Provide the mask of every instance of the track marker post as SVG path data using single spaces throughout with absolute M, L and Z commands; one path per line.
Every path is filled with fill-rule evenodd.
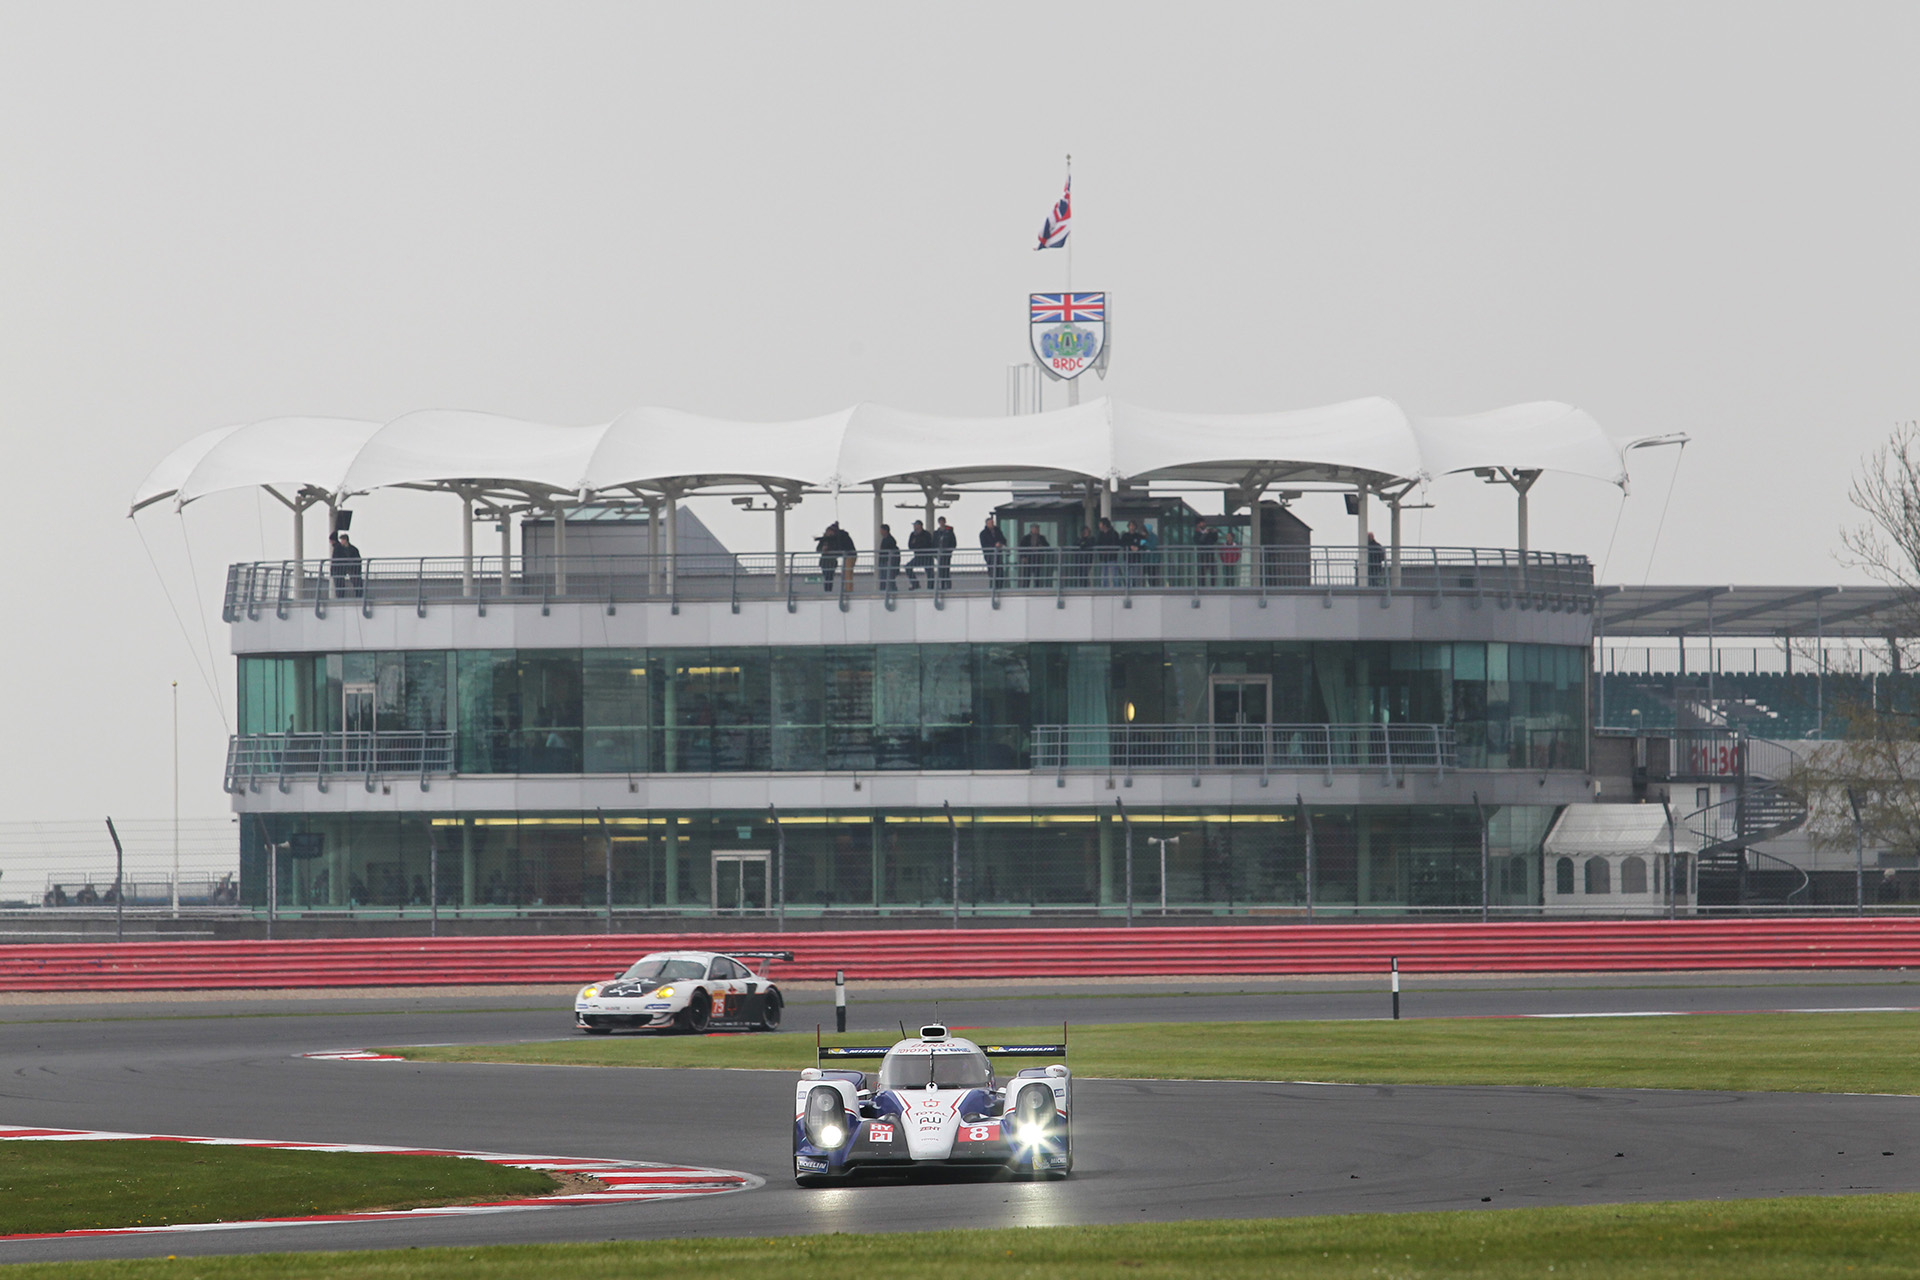
M 845 970 L 836 970 L 835 985 L 836 1028 L 838 1033 L 845 1033 L 847 1029 L 847 1000 Z
M 1391 1016 L 1393 1020 L 1400 1020 L 1400 972 L 1398 968 L 1397 957 L 1390 957 L 1391 985 Z

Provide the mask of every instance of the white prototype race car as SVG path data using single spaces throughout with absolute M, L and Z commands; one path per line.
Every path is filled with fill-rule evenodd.
M 780 1024 L 785 999 L 769 975 L 770 963 L 757 973 L 742 962 L 751 959 L 792 961 L 792 951 L 747 951 L 729 955 L 702 951 L 670 951 L 645 954 L 620 976 L 581 987 L 575 999 L 576 1028 L 589 1034 L 607 1034 L 616 1029 L 671 1029 L 695 1034 L 717 1027 L 774 1031 Z
M 797 1088 L 793 1140 L 795 1182 L 805 1187 L 841 1182 L 861 1170 L 907 1170 L 929 1166 L 997 1168 L 1032 1177 L 1064 1178 L 1073 1167 L 1069 1122 L 1071 1071 L 1062 1062 L 1022 1069 L 1004 1081 L 996 1079 L 991 1057 L 1065 1057 L 1066 1044 L 981 1045 L 951 1036 L 946 1026 L 931 1025 L 889 1047 L 827 1047 L 818 1051 L 821 1062 L 866 1058 L 882 1058 L 876 1080 L 866 1072 L 815 1066 L 802 1072 Z

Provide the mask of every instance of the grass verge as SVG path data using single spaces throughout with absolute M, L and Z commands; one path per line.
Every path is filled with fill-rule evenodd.
M 0 1141 L 0 1235 L 180 1223 L 198 1223 L 438 1205 L 488 1198 L 546 1194 L 557 1186 L 549 1175 L 465 1158 L 208 1146 L 152 1140 Z
M 999 1280 L 1036 1275 L 1055 1280 L 1110 1280 L 1114 1277 L 1297 1277 L 1306 1280 L 1346 1280 L 1351 1277 L 1573 1277 L 1584 1280 L 1658 1276 L 1769 1278 L 1912 1276 L 1920 1244 L 1920 1196 L 1869 1196 L 1156 1224 L 738 1240 L 716 1239 L 19 1265 L 8 1268 L 9 1280 L 132 1280 L 152 1276 L 230 1280 L 267 1276 L 335 1280 L 513 1280 L 677 1277 L 687 1280 L 884 1275 L 893 1280 Z
M 1459 1019 L 1102 1024 L 1071 1029 L 1069 1061 L 1077 1074 L 1108 1077 L 1317 1080 L 1365 1083 L 1560 1086 L 1920 1094 L 1920 1012 L 1714 1015 L 1611 1019 Z M 716 1067 L 798 1069 L 813 1062 L 813 1036 L 791 1034 L 688 1037 L 637 1035 L 518 1044 L 390 1049 L 417 1061 L 647 1067 Z M 976 1041 L 1058 1038 L 1058 1027 L 962 1031 Z M 830 1036 L 828 1043 L 891 1043 L 894 1035 Z

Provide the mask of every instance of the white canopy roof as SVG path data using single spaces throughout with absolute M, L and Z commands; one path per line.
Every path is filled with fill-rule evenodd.
M 383 425 L 346 419 L 282 418 L 202 433 L 163 460 L 135 491 L 133 511 L 170 496 L 178 507 L 223 489 L 265 485 L 309 487 L 341 497 L 393 485 L 443 489 L 472 485 L 523 493 L 536 502 L 624 490 L 689 492 L 742 482 L 817 489 L 885 483 L 1026 483 L 1084 479 L 1264 485 L 1286 482 L 1386 485 L 1478 468 L 1561 471 L 1624 484 L 1624 446 L 1606 436 L 1592 417 L 1570 406 L 1543 401 L 1465 417 L 1412 420 L 1391 400 L 1371 398 L 1305 410 L 1246 414 L 1213 414 L 1152 410 L 1107 399 L 1033 416 L 944 418 L 868 404 L 809 419 L 771 423 L 718 419 L 657 407 L 636 408 L 601 426 L 554 426 L 475 412 L 432 410 L 410 413 Z
M 1622 486 L 1626 480 L 1623 446 L 1610 439 L 1587 413 L 1564 403 L 1538 400 L 1474 415 L 1417 419 L 1411 425 L 1428 474 L 1434 476 L 1499 466 L 1511 470 L 1550 470 L 1585 476 Z
M 1567 805 L 1543 842 L 1543 852 L 1550 856 L 1589 854 L 1667 853 L 1669 847 L 1668 818 L 1664 807 L 1648 804 L 1593 803 Z

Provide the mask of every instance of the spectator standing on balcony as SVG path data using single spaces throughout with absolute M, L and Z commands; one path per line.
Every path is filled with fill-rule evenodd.
M 1385 550 L 1370 531 L 1367 546 L 1368 586 L 1383 586 L 1386 580 L 1385 565 L 1386 555 Z
M 1130 588 L 1140 582 L 1145 540 L 1139 520 L 1128 521 L 1126 532 L 1119 536 L 1126 583 Z
M 891 593 L 896 590 L 896 582 L 901 560 L 900 548 L 888 525 L 883 523 L 880 527 L 880 538 L 876 551 L 876 565 L 883 591 Z
M 1095 536 L 1091 527 L 1083 525 L 1072 552 L 1071 565 L 1066 586 L 1084 589 L 1088 585 L 1095 553 Z
M 818 554 L 818 564 L 822 578 L 824 591 L 829 594 L 833 591 L 836 571 L 839 561 L 836 539 L 838 528 L 837 523 L 830 523 L 816 540 L 816 550 Z
M 341 598 L 355 597 L 361 594 L 363 587 L 361 552 L 351 542 L 349 536 L 344 531 L 336 531 L 330 535 L 331 550 L 330 557 L 330 569 L 336 597 Z
M 957 534 L 950 526 L 946 518 L 938 516 L 938 525 L 933 535 L 940 581 L 939 585 L 942 590 L 951 590 L 951 563 L 957 544 Z
M 1037 525 L 1029 525 L 1019 540 L 1020 554 L 1020 586 L 1024 588 L 1037 584 L 1044 587 L 1051 578 L 1046 564 L 1047 558 L 1046 551 L 1051 545 Z
M 1102 516 L 1099 520 L 1095 541 L 1096 573 L 1096 585 L 1104 588 L 1118 584 L 1118 565 L 1122 544 L 1121 536 L 1115 529 L 1110 518 Z
M 990 589 L 999 590 L 1005 586 L 1005 565 L 1007 541 L 1004 534 L 999 528 L 996 517 L 989 513 L 978 536 L 989 578 Z
M 918 590 L 920 585 L 915 570 L 924 570 L 927 575 L 927 582 L 929 589 L 934 586 L 932 549 L 934 544 L 933 535 L 925 529 L 923 520 L 915 520 L 906 545 L 913 555 L 906 568 L 910 590 Z
M 1216 550 L 1220 542 L 1220 534 L 1204 519 L 1199 519 L 1196 523 L 1194 536 L 1199 584 L 1208 587 L 1215 586 L 1217 578 L 1218 554 Z

